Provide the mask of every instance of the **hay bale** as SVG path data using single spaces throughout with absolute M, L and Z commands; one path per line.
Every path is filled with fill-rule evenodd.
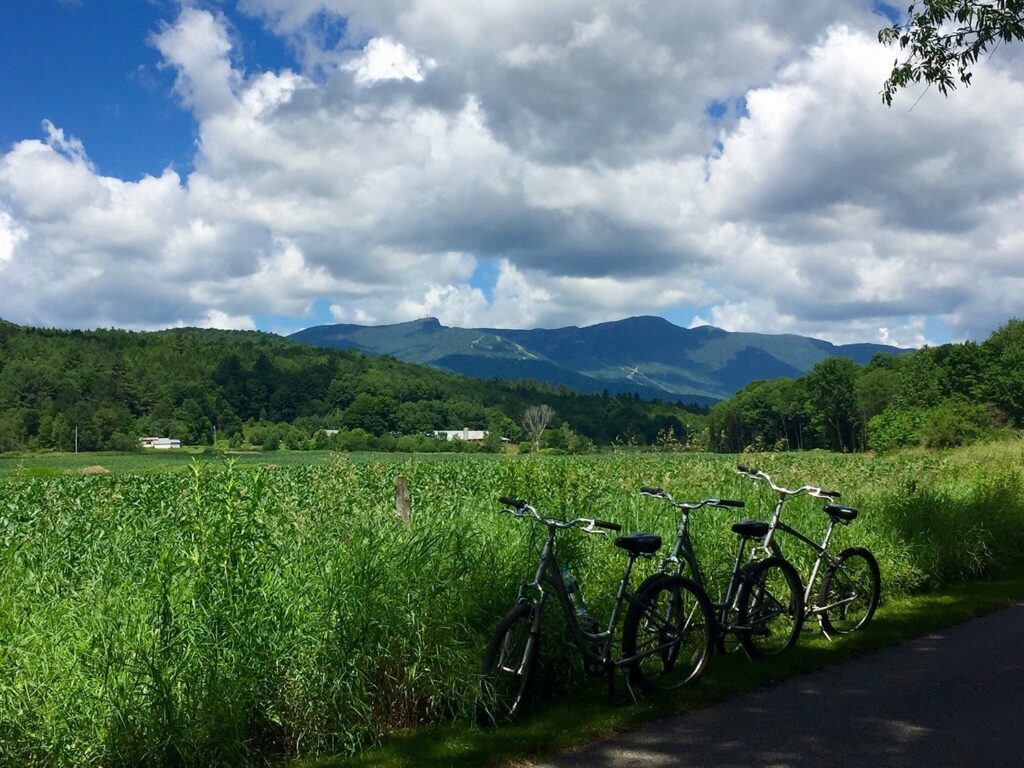
M 110 470 L 100 465 L 84 466 L 78 470 L 78 473 L 83 474 L 109 474 Z

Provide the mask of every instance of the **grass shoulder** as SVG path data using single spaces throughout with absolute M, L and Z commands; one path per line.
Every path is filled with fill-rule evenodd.
M 887 599 L 866 631 L 828 641 L 816 629 L 802 638 L 796 649 L 781 657 L 753 663 L 740 654 L 713 658 L 707 673 L 696 685 L 683 691 L 644 699 L 639 704 L 616 707 L 609 706 L 604 682 L 596 683 L 574 694 L 536 708 L 519 722 L 499 729 L 481 729 L 466 723 L 425 727 L 389 738 L 381 746 L 352 757 L 297 760 L 289 763 L 289 768 L 382 768 L 386 766 L 519 766 L 608 736 L 633 729 L 647 722 L 705 707 L 739 694 L 907 641 L 1012 605 L 1024 599 L 1024 577 L 1007 574 L 960 584 L 943 590 Z

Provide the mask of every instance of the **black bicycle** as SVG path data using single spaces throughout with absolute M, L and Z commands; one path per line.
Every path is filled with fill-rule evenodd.
M 513 718 L 525 707 L 541 634 L 541 618 L 548 593 L 553 593 L 564 613 L 573 640 L 589 669 L 597 674 L 608 676 L 610 695 L 614 689 L 614 672 L 653 659 L 660 672 L 660 687 L 678 687 L 702 675 L 710 649 L 714 620 L 704 592 L 686 577 L 674 576 L 667 582 L 662 594 L 684 599 L 691 608 L 685 612 L 671 611 L 664 602 L 640 602 L 628 589 L 630 576 L 637 558 L 653 556 L 662 544 L 660 535 L 635 533 L 615 538 L 615 545 L 624 550 L 628 556 L 605 629 L 589 615 L 574 576 L 559 566 L 555 554 L 555 536 L 560 529 L 575 528 L 594 535 L 622 529 L 618 524 L 586 517 L 567 521 L 541 517 L 529 502 L 503 497 L 499 500 L 506 508 L 500 511 L 545 527 L 547 533 L 532 580 L 520 587 L 516 603 L 500 622 L 486 649 L 482 666 L 481 721 L 490 723 Z M 633 651 L 614 656 L 615 632 L 624 604 L 630 606 L 623 630 L 623 648 L 627 637 L 632 638 Z
M 879 604 L 881 587 L 880 571 L 876 558 L 868 549 L 861 547 L 849 547 L 835 556 L 826 551 L 836 525 L 848 525 L 859 515 L 856 508 L 832 503 L 826 504 L 823 509 L 829 519 L 822 541 L 817 543 L 780 520 L 785 500 L 802 493 L 832 502 L 841 497 L 839 492 L 811 486 L 790 490 L 775 484 L 767 473 L 740 465 L 736 468 L 741 475 L 765 484 L 778 494 L 771 520 L 766 526 L 761 547 L 770 550 L 776 558 L 784 558 L 783 552 L 775 537 L 777 531 L 785 532 L 802 542 L 817 554 L 809 574 L 804 594 L 805 618 L 816 617 L 823 632 L 829 640 L 833 634 L 844 634 L 861 629 L 871 620 Z M 816 596 L 811 600 L 823 563 L 825 567 Z
M 753 543 L 766 534 L 768 522 L 741 519 L 730 528 L 738 536 L 738 545 L 724 593 L 718 601 L 712 601 L 715 645 L 724 653 L 730 638 L 752 658 L 777 654 L 793 646 L 798 638 L 803 615 L 803 590 L 797 571 L 784 558 L 767 556 L 767 551 Z M 696 502 L 679 502 L 662 488 L 642 487 L 640 493 L 665 501 L 679 511 L 680 517 L 674 545 L 668 556 L 663 559 L 660 568 L 643 582 L 637 592 L 639 602 L 656 601 L 671 577 L 682 575 L 688 567 L 691 580 L 707 595 L 705 576 L 694 550 L 689 531 L 690 513 L 702 507 L 743 508 L 744 501 L 711 498 Z M 656 678 L 647 677 L 641 664 L 631 671 L 636 679 L 647 685 L 656 684 Z M 624 635 L 623 654 L 632 652 Z

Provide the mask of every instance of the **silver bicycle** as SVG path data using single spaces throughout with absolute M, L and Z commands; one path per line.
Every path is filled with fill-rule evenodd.
M 778 530 L 792 536 L 817 553 L 804 588 L 804 620 L 815 616 L 826 638 L 859 630 L 869 623 L 880 601 L 881 579 L 877 560 L 867 548 L 851 546 L 835 556 L 828 552 L 828 546 L 836 525 L 849 525 L 858 515 L 858 509 L 828 502 L 823 509 L 829 520 L 820 544 L 781 521 L 782 508 L 788 499 L 803 494 L 833 502 L 840 498 L 839 492 L 808 485 L 792 490 L 777 485 L 766 472 L 740 465 L 736 469 L 741 475 L 765 484 L 778 495 L 770 522 L 764 524 L 760 548 L 784 560 L 784 555 L 775 535 Z

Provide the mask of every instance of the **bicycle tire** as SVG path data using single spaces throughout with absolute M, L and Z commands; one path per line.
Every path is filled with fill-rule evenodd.
M 533 636 L 533 613 L 535 606 L 528 603 L 520 603 L 513 607 L 502 619 L 487 646 L 481 668 L 481 690 L 477 710 L 477 722 L 482 725 L 490 725 L 510 721 L 523 711 L 528 702 L 530 678 L 540 639 L 539 634 Z
M 712 606 L 703 589 L 685 576 L 666 576 L 649 583 L 636 594 L 630 603 L 623 629 L 622 644 L 623 658 L 642 656 L 626 670 L 631 683 L 648 690 L 672 690 L 696 681 L 702 676 L 711 654 L 716 625 Z
M 787 560 L 777 557 L 771 557 L 748 566 L 739 590 L 737 622 L 742 627 L 750 627 L 739 632 L 740 643 L 751 658 L 775 655 L 791 648 L 797 642 L 802 624 L 804 607 L 802 583 L 795 569 Z
M 880 599 L 881 581 L 880 570 L 876 559 L 870 551 L 861 547 L 851 547 L 838 554 L 838 562 L 829 567 L 822 579 L 818 600 L 820 606 L 833 606 L 819 613 L 819 618 L 823 631 L 827 634 L 846 634 L 863 628 L 873 617 Z

